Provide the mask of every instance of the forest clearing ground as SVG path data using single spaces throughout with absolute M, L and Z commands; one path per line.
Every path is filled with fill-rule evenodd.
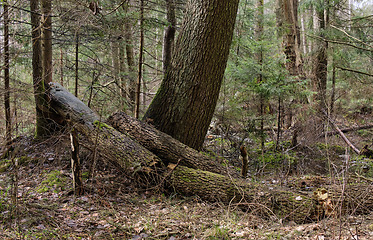
M 173 193 L 166 195 L 154 190 L 146 191 L 141 191 L 135 188 L 129 179 L 122 177 L 112 166 L 107 164 L 100 159 L 93 181 L 86 184 L 87 189 L 85 195 L 75 198 L 72 189 L 72 176 L 70 170 L 70 159 L 69 143 L 67 138 L 51 139 L 42 143 L 34 143 L 31 137 L 20 137 L 18 141 L 18 158 L 21 165 L 18 170 L 18 204 L 16 214 L 11 206 L 10 177 L 14 172 L 11 166 L 1 168 L 0 179 L 0 239 L 290 239 L 373 239 L 373 213 L 362 216 L 347 216 L 341 219 L 335 218 L 325 219 L 318 222 L 300 225 L 290 222 L 283 223 L 275 218 L 271 219 L 263 219 L 253 213 L 247 213 L 239 210 L 234 206 L 229 206 L 218 203 L 210 203 L 202 201 L 196 197 L 184 197 Z M 305 181 L 307 185 L 324 186 L 329 183 L 322 177 L 309 176 L 305 178 L 291 178 L 287 180 L 288 185 L 299 186 L 299 182 Z M 268 178 L 260 180 L 265 184 L 276 183 L 277 179 Z M 87 161 L 83 161 L 83 173 L 88 171 Z M 89 152 L 83 151 L 82 158 L 89 158 Z

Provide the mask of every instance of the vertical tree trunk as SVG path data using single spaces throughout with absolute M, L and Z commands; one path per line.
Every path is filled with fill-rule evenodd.
M 315 101 L 317 102 L 318 106 L 318 110 L 322 113 L 327 112 L 326 90 L 327 84 L 327 66 L 328 62 L 327 57 L 327 51 L 328 45 L 327 41 L 319 40 L 317 43 L 313 69 L 313 83 L 315 87 L 317 93 L 315 97 Z M 318 28 L 319 36 L 324 39 L 324 33 L 326 29 L 326 17 L 324 13 L 324 8 L 316 10 L 318 22 L 319 30 Z M 325 0 L 320 0 L 323 1 Z
M 10 144 L 12 136 L 11 129 L 12 131 L 11 120 L 10 98 L 10 86 L 9 81 L 10 83 L 9 70 L 9 17 L 8 4 L 7 0 L 3 1 L 4 12 L 3 16 L 4 22 L 4 91 L 5 89 L 4 98 L 5 115 L 6 125 L 6 145 Z
M 122 84 L 121 78 L 119 78 L 120 69 L 119 50 L 119 44 L 118 40 L 122 38 L 120 37 L 112 36 L 111 44 L 112 62 L 113 71 L 114 79 L 117 85 L 119 91 L 119 95 L 121 96 L 120 100 L 121 106 L 121 110 L 125 109 L 124 108 L 124 102 L 125 98 L 122 97 L 125 95 L 125 89 Z
M 64 84 L 62 83 L 64 82 L 63 77 L 64 79 L 63 70 L 63 51 L 61 47 L 60 52 L 60 83 L 63 87 Z
M 131 112 L 133 112 L 134 111 L 136 87 L 136 72 L 135 57 L 133 44 L 132 23 L 133 22 L 130 17 L 127 17 L 124 22 L 125 44 L 125 51 L 127 59 L 128 70 L 129 74 L 128 73 L 129 79 L 127 91 L 128 91 L 128 98 Z M 123 6 L 125 13 L 127 14 L 129 13 L 129 9 L 132 3 L 132 0 L 129 0 L 127 4 Z M 122 80 L 123 84 L 125 82 L 124 77 Z M 124 57 L 124 53 L 123 56 L 120 52 L 120 56 Z M 122 47 L 121 45 L 121 51 L 123 48 Z M 121 67 L 121 71 L 123 71 L 122 69 Z M 123 74 L 120 75 L 123 76 Z
M 279 13 L 281 20 L 280 27 L 282 31 L 283 39 L 283 43 L 285 51 L 284 51 L 287 60 L 285 64 L 286 68 L 289 72 L 291 76 L 298 76 L 302 71 L 302 62 L 300 50 L 300 33 L 298 23 L 298 0 L 279 0 L 279 6 L 280 10 Z
M 176 29 L 175 5 L 174 0 L 166 0 L 167 10 L 167 20 L 169 25 L 166 27 L 164 35 L 163 50 L 163 72 L 166 74 L 168 68 L 171 62 L 172 51 L 173 49 L 174 41 Z
M 139 53 L 138 72 L 136 87 L 136 94 L 135 103 L 134 114 L 135 118 L 139 118 L 140 106 L 140 95 L 142 76 L 143 58 L 144 38 L 144 0 L 140 0 L 140 40 Z
M 70 134 L 71 146 L 71 167 L 72 171 L 73 181 L 74 192 L 76 196 L 79 196 L 83 194 L 83 188 L 82 173 L 79 155 L 79 148 L 78 133 L 73 129 L 72 129 Z
M 41 31 L 42 37 L 42 47 L 43 59 L 42 57 L 43 71 L 42 76 L 45 87 L 48 83 L 52 82 L 52 27 L 52 18 L 51 12 L 52 6 L 52 1 L 50 0 L 43 0 L 41 1 L 42 7 L 42 29 L 41 27 L 42 33 Z
M 157 93 L 144 117 L 146 119 L 150 119 L 158 129 L 170 135 L 191 147 L 197 149 L 201 149 L 216 105 L 228 57 L 237 11 L 239 0 L 189 0 L 187 4 L 184 20 L 174 48 L 171 64 Z
M 335 94 L 336 75 L 336 71 L 335 60 L 333 57 L 332 77 L 332 86 L 330 100 L 330 115 L 332 115 L 334 111 Z
M 79 34 L 80 33 L 76 32 L 75 47 L 75 96 L 78 97 L 78 93 L 79 77 L 79 45 Z
M 259 73 L 257 77 L 257 83 L 260 84 L 263 80 L 262 70 L 263 60 L 263 53 L 262 49 L 261 44 L 263 33 L 263 25 L 264 7 L 263 9 L 264 4 L 263 0 L 258 0 L 256 4 L 256 19 L 255 34 L 255 38 L 256 40 L 260 45 L 256 52 L 255 56 L 257 63 L 259 66 Z M 265 140 L 264 135 L 264 98 L 263 93 L 259 93 L 260 109 L 260 128 L 261 148 L 263 152 L 264 150 L 264 144 Z
M 39 12 L 39 0 L 31 0 L 30 3 L 31 16 L 32 32 L 32 64 L 34 93 L 36 109 L 36 122 L 35 129 L 36 127 L 35 136 L 37 138 L 42 138 L 49 135 L 49 131 L 48 126 L 49 123 L 46 109 L 49 107 L 44 97 L 45 87 L 43 76 L 42 47 L 41 24 L 41 18 Z

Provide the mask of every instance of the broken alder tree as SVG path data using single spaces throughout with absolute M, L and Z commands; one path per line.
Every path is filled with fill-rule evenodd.
M 131 117 L 123 113 L 117 113 L 110 117 L 107 123 L 100 122 L 100 117 L 73 95 L 57 83 L 51 83 L 47 93 L 49 99 L 50 109 L 58 119 L 53 119 L 58 122 L 68 124 L 88 140 L 88 145 L 97 150 L 100 155 L 110 162 L 125 175 L 135 178 L 137 177 L 146 178 L 151 185 L 155 186 L 165 184 L 165 189 L 173 190 L 185 195 L 198 195 L 201 199 L 209 201 L 219 201 L 236 206 L 245 210 L 251 210 L 265 217 L 273 217 L 279 220 L 291 220 L 299 223 L 313 221 L 327 216 L 351 213 L 365 213 L 373 209 L 373 187 L 362 185 L 356 186 L 352 185 L 344 186 L 332 186 L 327 192 L 323 190 L 322 194 L 309 192 L 291 190 L 277 186 L 267 186 L 263 184 L 249 181 L 240 177 L 240 173 L 228 168 L 223 160 L 212 158 L 193 149 L 174 139 L 168 135 L 157 130 L 152 126 Z

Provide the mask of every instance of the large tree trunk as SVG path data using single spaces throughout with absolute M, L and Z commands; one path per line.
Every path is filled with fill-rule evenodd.
M 30 3 L 31 16 L 32 34 L 32 64 L 34 93 L 36 109 L 36 137 L 46 136 L 46 130 L 45 128 L 47 124 L 45 118 L 43 114 L 43 110 L 46 106 L 44 96 L 44 85 L 42 81 L 42 61 L 41 57 L 42 53 L 41 48 L 41 42 L 40 19 L 40 15 L 38 14 L 39 10 L 39 0 L 31 0 Z
M 173 163 L 174 164 L 178 164 L 192 168 L 199 169 L 216 173 L 238 177 L 239 173 L 236 171 L 228 169 L 222 159 L 218 159 L 212 158 L 205 154 L 203 154 L 185 145 L 179 141 L 164 133 L 158 130 L 151 125 L 140 121 L 135 118 L 129 116 L 122 112 L 111 115 L 107 122 L 121 133 L 129 134 L 133 140 L 140 143 L 144 147 L 162 159 L 165 164 Z
M 287 60 L 285 64 L 286 68 L 291 76 L 297 76 L 302 74 L 302 62 L 300 50 L 300 33 L 298 25 L 298 0 L 278 0 L 279 5 L 278 18 L 278 24 L 281 30 L 282 30 L 283 38 L 284 51 Z
M 170 66 L 172 53 L 173 49 L 174 41 L 176 30 L 176 23 L 175 8 L 175 4 L 174 0 L 166 0 L 167 12 L 167 19 L 169 26 L 167 26 L 164 33 L 163 52 L 163 71 L 165 75 L 169 66 Z
M 160 87 L 157 93 L 143 119 L 152 119 L 154 126 L 160 130 L 168 134 L 189 146 L 198 150 L 202 147 L 217 101 L 228 57 L 237 11 L 239 0 L 189 0 L 187 6 L 184 20 L 176 42 L 170 66 Z
M 313 72 L 313 83 L 317 93 L 315 97 L 315 101 L 317 102 L 318 106 L 318 110 L 321 114 L 324 112 L 328 112 L 328 106 L 326 97 L 327 81 L 327 74 L 328 58 L 327 56 L 328 42 L 323 40 L 318 40 L 314 59 Z M 318 30 L 320 38 L 323 39 L 325 36 L 325 31 L 327 27 L 328 23 L 328 9 L 321 8 L 316 10 L 318 22 Z M 325 0 L 320 0 L 326 7 Z
M 181 166 L 177 166 L 172 172 L 170 185 L 178 192 L 189 195 L 197 195 L 204 200 L 211 201 L 220 201 L 225 203 L 236 204 L 245 210 L 250 210 L 261 213 L 262 216 L 301 223 L 319 220 L 324 217 L 340 217 L 340 214 L 368 214 L 373 208 L 373 188 L 369 185 L 348 185 L 344 187 L 340 185 L 331 186 L 329 191 L 328 196 L 325 200 L 321 200 L 315 196 L 314 192 L 293 191 L 287 188 L 283 188 L 276 186 L 268 186 L 264 184 L 234 179 L 221 175 L 205 171 L 192 169 Z M 315 191 L 317 193 L 324 190 L 320 189 Z
M 147 139 L 149 133 L 154 134 L 153 128 L 130 118 L 133 124 L 123 128 L 124 133 L 120 133 L 112 127 L 100 121 L 99 117 L 82 102 L 57 83 L 52 83 L 48 93 L 51 106 L 59 116 L 59 120 L 65 120 L 88 139 L 88 144 L 96 146 L 99 153 L 125 174 L 130 176 L 134 174 L 139 173 L 148 179 L 154 180 L 151 184 L 158 185 L 165 182 L 167 188 L 178 192 L 184 195 L 197 195 L 202 199 L 209 201 L 220 201 L 227 204 L 235 204 L 245 210 L 254 210 L 261 213 L 265 217 L 273 217 L 284 220 L 290 220 L 300 223 L 317 220 L 325 214 L 329 216 L 348 213 L 367 213 L 373 209 L 373 190 L 372 186 L 359 185 L 331 186 L 329 195 L 325 200 L 332 200 L 326 204 L 314 198 L 314 192 L 297 191 L 272 185 L 269 186 L 258 182 L 249 182 L 243 179 L 238 179 L 224 175 L 183 166 L 191 163 L 189 159 L 183 158 L 175 164 L 170 163 L 167 170 L 162 160 L 167 163 L 172 161 L 161 159 L 165 156 L 179 156 L 170 149 L 166 148 L 156 152 L 157 156 L 143 146 L 149 147 L 154 150 L 154 144 L 161 144 L 165 141 L 161 137 L 170 138 L 164 135 L 156 136 L 152 139 Z M 145 141 L 142 146 L 134 140 L 132 134 L 136 135 L 145 133 Z M 184 155 L 188 155 L 189 150 L 187 147 Z M 190 167 L 200 167 L 196 163 Z M 144 129 L 140 130 L 132 130 L 133 128 Z M 175 150 L 181 151 L 180 147 Z M 148 143 L 154 141 L 156 143 Z
M 136 69 L 134 49 L 133 42 L 133 37 L 132 30 L 133 20 L 131 20 L 131 17 L 126 17 L 124 21 L 125 46 L 126 57 L 127 61 L 128 69 L 128 78 L 129 80 L 127 85 L 128 85 L 127 91 L 128 97 L 128 103 L 130 107 L 131 112 L 134 112 L 136 85 Z M 130 6 L 133 4 L 133 0 L 129 0 L 126 4 L 122 5 L 125 12 L 126 16 L 131 12 Z M 123 82 L 125 81 L 123 76 L 124 72 L 124 69 L 121 69 L 121 73 L 122 77 L 121 78 Z M 125 56 L 123 55 L 121 54 L 121 56 Z
M 42 38 L 42 50 L 43 56 L 42 60 L 43 70 L 42 74 L 43 80 L 45 84 L 52 82 L 52 27 L 52 13 L 51 15 L 52 7 L 52 0 L 43 0 L 41 1 L 42 9 L 42 26 L 41 30 Z

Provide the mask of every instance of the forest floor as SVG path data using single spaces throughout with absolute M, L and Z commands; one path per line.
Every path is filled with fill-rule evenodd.
M 165 194 L 161 190 L 156 188 L 145 190 L 136 189 L 131 181 L 109 164 L 99 158 L 93 178 L 88 182 L 88 160 L 93 156 L 86 150 L 82 149 L 83 173 L 86 189 L 84 196 L 75 197 L 72 188 L 72 176 L 70 168 L 70 159 L 69 140 L 66 135 L 43 142 L 34 142 L 32 137 L 20 137 L 17 141 L 16 156 L 19 166 L 16 170 L 9 160 L 0 160 L 0 239 L 169 239 L 281 239 L 285 240 L 296 239 L 310 239 L 314 240 L 331 239 L 373 239 L 373 212 L 367 215 L 357 216 L 332 217 L 315 222 L 300 225 L 290 221 L 284 222 L 277 218 L 264 219 L 253 212 L 243 212 L 235 207 L 222 204 L 205 202 L 196 197 L 185 197 L 172 192 Z M 306 173 L 296 176 L 286 176 L 279 174 L 264 174 L 257 176 L 252 175 L 249 181 L 260 181 L 264 184 L 280 184 L 290 188 L 300 186 L 310 188 L 311 191 L 320 187 L 325 187 L 332 182 L 328 177 Z M 17 188 L 17 205 L 11 204 L 12 192 L 15 179 Z M 314 156 L 304 157 L 302 167 L 306 167 L 307 159 Z M 355 175 L 354 181 L 371 181 L 370 177 L 357 180 Z M 303 151 L 302 156 L 308 155 Z

